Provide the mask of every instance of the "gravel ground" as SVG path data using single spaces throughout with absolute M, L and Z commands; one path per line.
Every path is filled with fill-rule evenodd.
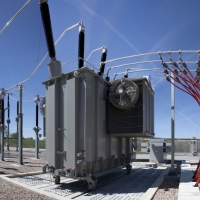
M 3 200 L 52 200 L 52 199 L 44 195 L 41 195 L 37 193 L 31 191 L 24 188 L 11 183 L 3 180 L 1 178 L 0 185 L 0 199 Z
M 166 200 L 170 199 L 168 200 L 176 200 L 178 199 L 179 185 L 179 180 L 167 179 L 165 179 L 158 189 L 154 196 L 152 200 L 159 200 L 161 199 Z M 174 171 L 176 174 L 180 174 L 181 173 L 180 162 L 177 166 L 177 164 L 174 165 Z
M 3 159 L 6 161 L 1 161 L 0 164 L 0 171 L 3 171 L 5 175 L 6 174 L 14 174 L 30 172 L 37 171 L 41 171 L 43 166 L 46 164 L 45 157 L 45 153 L 44 151 L 40 152 L 39 157 L 41 159 L 35 159 L 34 156 L 34 151 L 24 151 L 23 154 L 23 165 L 22 166 L 18 165 L 19 161 L 18 156 L 18 152 L 12 151 L 11 150 L 9 154 L 5 154 L 5 158 Z
M 41 152 L 39 155 L 40 159 L 34 159 L 34 151 L 24 151 L 23 154 L 23 161 L 24 165 L 20 166 L 17 166 L 18 162 L 18 153 L 14 151 L 10 151 L 10 153 L 9 154 L 5 154 L 5 161 L 1 161 L 0 164 L 0 171 L 4 172 L 4 174 L 14 174 L 31 172 L 36 171 L 41 171 L 43 166 L 47 163 L 46 162 L 44 158 L 45 156 L 45 152 Z M 41 195 L 12 183 L 6 181 L 2 179 L 0 181 L 0 200 L 53 200 L 45 195 Z
M 177 200 L 178 198 L 178 192 L 179 180 L 171 180 L 167 179 L 163 181 L 163 182 L 157 191 L 152 200 L 162 200 L 160 199 L 167 200 Z

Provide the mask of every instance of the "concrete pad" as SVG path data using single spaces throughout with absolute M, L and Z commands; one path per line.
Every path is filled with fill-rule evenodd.
M 177 198 L 179 199 L 177 200 L 199 200 L 199 196 L 190 197 L 186 196 L 181 196 Z
M 190 166 L 192 165 L 186 164 L 182 164 L 181 170 L 181 174 L 179 186 L 178 200 L 195 200 L 200 199 L 200 194 L 199 187 L 194 187 L 195 183 L 196 182 L 192 182 L 192 178 L 194 174 L 193 171 L 194 169 Z
M 154 195 L 158 189 L 160 185 L 161 185 L 164 180 L 164 176 L 168 174 L 170 170 L 170 167 L 169 167 L 164 171 L 163 171 L 157 179 L 152 185 L 139 199 L 140 200 L 151 200 Z

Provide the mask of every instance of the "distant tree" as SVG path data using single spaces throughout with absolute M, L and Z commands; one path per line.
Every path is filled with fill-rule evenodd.
M 10 138 L 15 139 L 17 139 L 17 133 L 12 133 L 10 136 Z

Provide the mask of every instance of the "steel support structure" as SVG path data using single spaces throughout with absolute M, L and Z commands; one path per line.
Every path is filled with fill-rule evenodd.
M 15 120 L 16 120 L 17 126 L 17 130 L 16 135 L 17 133 L 16 144 L 16 152 L 19 151 L 19 115 L 18 117 L 19 113 L 19 101 L 17 101 L 17 116 Z
M 22 106 L 22 98 L 23 86 L 21 85 L 19 85 L 20 93 L 19 109 L 19 116 L 18 114 L 19 122 L 19 165 L 23 165 L 23 150 L 22 145 L 23 129 L 23 121 Z
M 171 168 L 170 173 L 172 176 L 175 172 L 174 171 L 174 157 L 175 145 L 174 141 L 175 135 L 175 94 L 174 79 L 173 79 L 171 80 L 173 84 L 171 84 Z M 171 72 L 171 76 L 174 78 L 174 74 L 172 73 Z
M 34 101 L 36 104 L 36 126 L 32 129 L 34 130 L 36 134 L 35 145 L 35 158 L 38 159 L 39 159 L 39 136 L 38 134 L 41 129 L 39 128 L 38 123 L 38 105 L 40 101 L 39 95 L 36 95 L 34 99 Z
M 9 150 L 9 142 L 10 132 L 9 125 L 11 121 L 10 120 L 10 106 L 9 97 L 10 93 L 8 93 L 7 104 L 8 113 L 7 117 L 8 117 L 6 122 L 7 122 L 8 129 L 7 140 L 7 150 Z
M 4 99 L 2 99 L 1 102 L 1 122 L 0 126 L 1 130 L 1 161 L 4 161 Z

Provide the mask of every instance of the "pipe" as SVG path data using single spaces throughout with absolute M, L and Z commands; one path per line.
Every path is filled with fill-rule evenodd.
M 132 58 L 144 56 L 158 55 L 159 53 L 159 55 L 163 54 L 180 53 L 180 51 L 180 50 L 176 51 L 168 51 L 160 52 L 156 52 L 141 54 L 134 55 L 123 57 L 116 58 L 111 60 L 106 61 L 105 63 L 113 62 L 115 61 L 127 59 Z M 182 50 L 181 52 L 184 53 L 197 53 L 200 51 L 198 50 Z
M 88 61 L 92 54 L 97 51 L 102 49 L 105 48 L 104 46 L 93 50 L 89 55 L 86 60 L 87 61 Z

